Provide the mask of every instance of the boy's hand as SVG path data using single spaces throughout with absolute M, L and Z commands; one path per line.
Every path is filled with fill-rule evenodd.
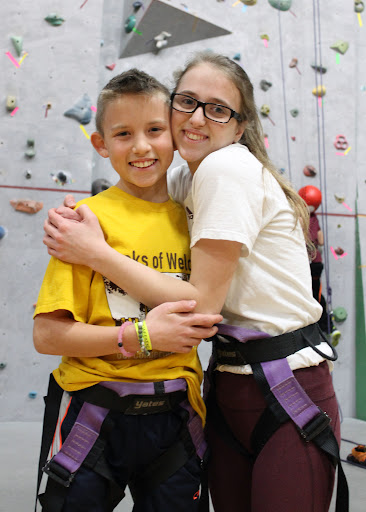
M 49 254 L 63 261 L 70 263 L 86 265 L 92 267 L 92 262 L 100 245 L 105 243 L 104 235 L 97 218 L 87 205 L 82 205 L 77 209 L 78 220 L 74 219 L 66 218 L 54 209 L 49 210 L 47 219 L 44 224 L 45 235 L 42 242 L 47 246 Z
M 153 349 L 170 352 L 188 353 L 193 347 L 199 345 L 202 339 L 213 336 L 217 332 L 217 328 L 214 324 L 221 322 L 223 318 L 220 314 L 212 314 L 192 313 L 196 305 L 195 301 L 184 300 L 184 301 L 171 302 L 162 304 L 156 307 L 149 312 L 146 317 L 146 322 L 151 340 Z

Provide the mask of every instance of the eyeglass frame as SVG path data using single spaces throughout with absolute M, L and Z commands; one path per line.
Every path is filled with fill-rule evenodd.
M 203 102 L 196 99 L 188 95 L 173 92 L 170 97 L 171 103 L 171 108 L 179 112 L 190 114 L 194 113 L 199 107 L 202 107 L 203 113 L 208 120 L 222 124 L 226 124 L 233 118 L 237 120 L 238 122 L 242 122 L 242 117 L 235 111 L 229 107 L 225 105 L 218 104 L 210 102 Z M 226 121 L 220 121 L 212 119 L 207 116 L 205 111 L 206 105 L 213 105 L 221 107 L 228 109 L 231 113 L 230 118 Z M 173 105 L 173 101 L 175 96 L 183 96 L 191 99 L 197 103 L 196 107 L 190 112 L 185 111 L 176 109 Z

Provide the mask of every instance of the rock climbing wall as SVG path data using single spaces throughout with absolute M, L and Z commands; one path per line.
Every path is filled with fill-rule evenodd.
M 96 155 L 88 139 L 94 128 L 94 114 L 98 91 L 115 75 L 131 67 L 142 68 L 170 86 L 173 71 L 197 50 L 211 49 L 235 59 L 248 73 L 254 85 L 256 100 L 262 119 L 268 151 L 273 161 L 298 189 L 311 184 L 322 191 L 323 201 L 317 212 L 327 239 L 322 256 L 327 266 L 323 276 L 323 292 L 331 301 L 342 336 L 338 346 L 339 358 L 335 364 L 334 381 L 343 415 L 366 419 L 366 354 L 363 277 L 366 263 L 365 145 L 362 140 L 366 104 L 365 35 L 363 4 L 343 1 L 260 0 L 256 1 L 214 0 L 159 0 L 138 2 L 114 0 L 69 0 L 50 2 L 39 0 L 36 4 L 22 0 L 17 3 L 5 3 L 0 21 L 2 101 L 0 139 L 0 250 L 2 270 L 1 304 L 0 386 L 1 420 L 40 420 L 48 374 L 58 363 L 59 358 L 36 354 L 32 344 L 32 312 L 49 257 L 42 243 L 43 223 L 48 208 L 60 204 L 66 192 L 72 191 L 78 200 L 89 195 L 93 181 L 102 177 L 115 184 L 116 176 L 106 160 Z M 358 217 L 355 209 L 358 191 Z M 174 164 L 182 161 L 176 155 Z

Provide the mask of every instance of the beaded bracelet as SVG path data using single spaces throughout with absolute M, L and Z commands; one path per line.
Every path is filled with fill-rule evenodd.
M 123 347 L 122 337 L 124 331 L 128 324 L 129 325 L 133 323 L 128 321 L 122 324 L 118 332 L 118 347 L 123 356 L 127 357 L 131 357 L 135 355 L 135 353 L 129 352 Z
M 146 323 L 145 319 L 144 321 L 135 323 L 135 327 L 138 339 L 141 349 L 142 352 L 147 356 L 149 356 L 152 349 L 152 345 L 151 342 Z

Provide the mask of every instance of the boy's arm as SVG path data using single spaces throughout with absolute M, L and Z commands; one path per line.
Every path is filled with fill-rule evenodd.
M 117 341 L 119 327 L 97 326 L 75 321 L 70 312 L 63 310 L 58 310 L 53 312 L 40 314 L 35 317 L 33 333 L 34 345 L 37 351 L 44 354 L 57 355 L 63 355 L 71 357 L 97 357 L 118 352 Z M 214 315 L 191 313 L 196 305 L 194 301 L 182 301 L 164 304 L 148 312 L 146 320 L 153 348 L 157 350 L 187 353 L 203 339 L 213 336 L 217 331 L 217 327 L 211 327 L 215 323 L 219 323 L 222 319 L 221 315 Z M 137 339 L 135 327 L 131 325 L 125 329 L 123 336 L 123 344 L 127 351 L 134 352 L 140 349 Z
M 216 240 L 202 239 L 194 246 L 191 253 L 192 271 L 190 282 L 182 281 L 163 274 L 117 252 L 106 243 L 97 218 L 86 205 L 82 205 L 77 209 L 82 218 L 82 222 L 75 222 L 65 219 L 54 210 L 49 210 L 49 217 L 46 221 L 44 226 L 46 233 L 44 240 L 50 254 L 64 261 L 86 265 L 108 278 L 121 287 L 131 296 L 150 307 L 154 307 L 165 302 L 194 299 L 197 303 L 196 311 L 206 313 L 219 313 L 222 307 L 239 259 L 242 244 L 224 240 Z

